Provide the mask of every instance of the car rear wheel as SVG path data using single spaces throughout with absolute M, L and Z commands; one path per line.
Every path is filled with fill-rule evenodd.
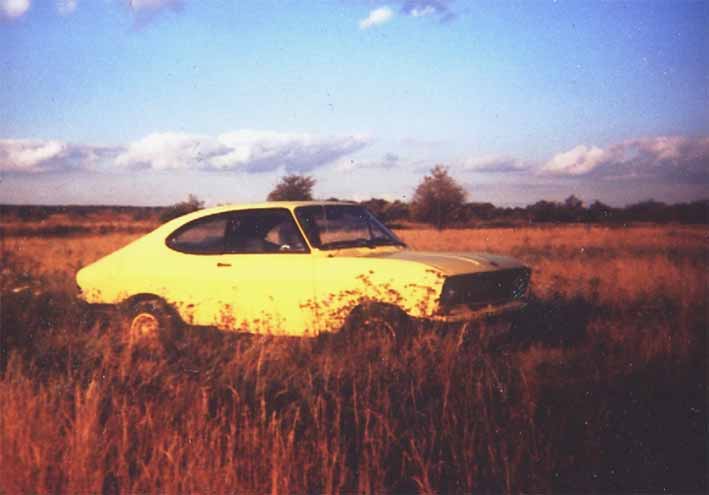
M 127 344 L 131 346 L 150 347 L 171 346 L 179 335 L 182 325 L 179 317 L 173 309 L 162 300 L 156 299 L 145 299 L 128 303 L 124 308 L 123 313 L 125 317 L 124 326 L 124 337 Z

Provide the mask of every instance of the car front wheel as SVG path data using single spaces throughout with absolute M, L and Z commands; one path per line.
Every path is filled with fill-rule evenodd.
M 360 344 L 364 343 L 376 346 L 384 344 L 396 346 L 410 334 L 412 323 L 407 314 L 402 310 L 394 306 L 373 304 L 356 307 L 349 316 L 343 328 L 344 334 L 350 341 Z

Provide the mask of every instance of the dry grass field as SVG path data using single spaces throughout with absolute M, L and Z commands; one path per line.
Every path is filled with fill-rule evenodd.
M 622 227 L 564 226 L 463 230 L 402 230 L 398 234 L 415 249 L 454 251 L 481 250 L 514 255 L 533 267 L 533 297 L 528 311 L 507 340 L 490 347 L 465 337 L 480 331 L 479 324 L 442 329 L 420 328 L 398 348 L 351 345 L 338 339 L 295 340 L 220 334 L 215 332 L 187 333 L 169 352 L 127 348 L 115 338 L 120 320 L 97 319 L 74 301 L 75 270 L 137 237 L 139 232 L 90 228 L 81 235 L 46 236 L 9 234 L 2 238 L 2 336 L 0 354 L 0 493 L 268 493 L 631 492 L 706 492 L 706 335 L 709 318 L 708 277 L 709 231 L 706 227 L 646 226 Z

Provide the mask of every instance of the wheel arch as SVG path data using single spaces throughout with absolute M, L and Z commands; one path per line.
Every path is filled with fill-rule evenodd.
M 347 314 L 341 327 L 340 331 L 346 330 L 355 326 L 363 319 L 372 317 L 389 319 L 390 318 L 412 321 L 413 317 L 401 307 L 395 304 L 374 300 L 368 300 L 360 302 L 353 306 Z
M 171 317 L 176 318 L 180 322 L 184 322 L 184 319 L 177 308 L 166 300 L 162 296 L 152 293 L 144 292 L 146 293 L 140 293 L 129 296 L 119 303 L 118 307 L 124 312 L 128 312 L 138 304 L 149 301 L 156 301 L 164 310 L 168 312 Z
M 144 293 L 140 293 L 132 295 L 122 300 L 119 304 L 122 307 L 130 307 L 138 303 L 151 300 L 156 300 L 165 305 L 170 306 L 164 298 L 156 294 L 155 293 Z
M 389 312 L 387 311 L 397 312 L 408 317 L 412 316 L 403 308 L 399 305 L 392 303 L 372 299 L 370 300 L 361 301 L 354 305 L 349 311 L 348 316 L 354 313 L 371 311 L 374 312 Z

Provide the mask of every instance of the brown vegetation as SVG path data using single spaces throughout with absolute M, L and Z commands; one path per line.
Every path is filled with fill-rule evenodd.
M 533 298 L 528 312 L 508 340 L 485 348 L 473 336 L 482 330 L 478 324 L 445 329 L 419 328 L 399 346 L 350 344 L 337 339 L 295 340 L 225 335 L 211 332 L 189 333 L 163 352 L 129 348 L 115 338 L 118 321 L 85 311 L 73 298 L 75 270 L 133 239 L 137 234 L 121 233 L 67 237 L 5 236 L 2 251 L 2 327 L 0 381 L 0 493 L 190 492 L 195 493 L 413 492 L 648 491 L 706 491 L 706 427 L 707 228 L 681 226 L 621 228 L 565 227 L 439 231 L 410 229 L 398 233 L 415 248 L 458 251 L 482 250 L 515 255 L 534 268 Z

